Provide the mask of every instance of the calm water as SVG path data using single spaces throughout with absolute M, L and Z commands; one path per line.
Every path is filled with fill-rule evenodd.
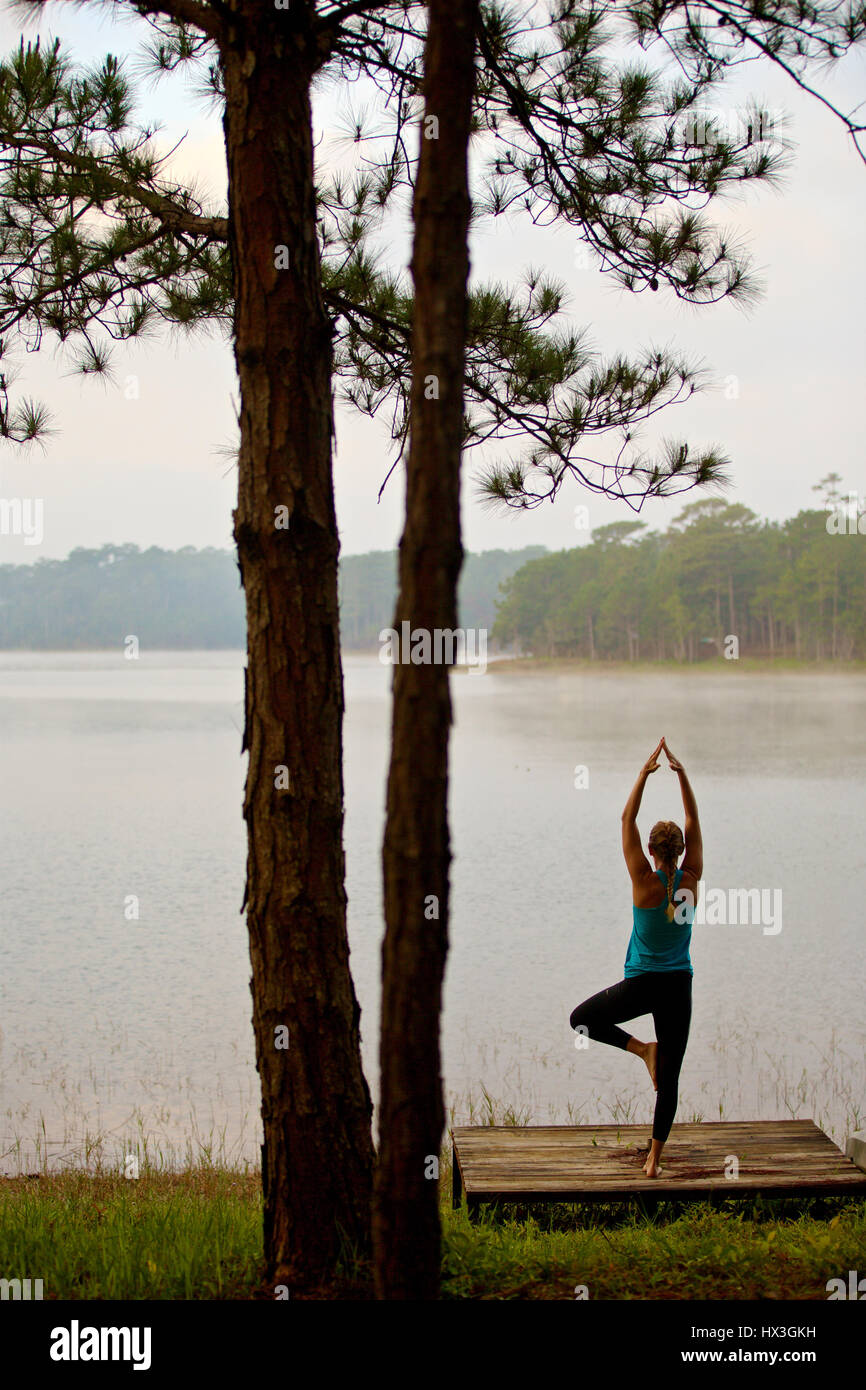
M 536 1122 L 650 1120 L 653 1097 L 640 1059 L 595 1044 L 577 1052 L 567 1016 L 580 999 L 621 978 L 630 922 L 630 894 L 619 842 L 621 808 L 639 767 L 662 732 L 691 774 L 704 826 L 706 888 L 781 890 L 781 931 L 764 931 L 768 920 L 694 928 L 695 1012 L 681 1083 L 679 1119 L 814 1117 L 839 1141 L 863 1116 L 866 1083 L 864 989 L 866 682 L 861 676 L 643 675 L 510 672 L 455 676 L 456 723 L 452 747 L 453 902 L 444 1023 L 445 1093 L 457 1119 L 485 1116 L 484 1094 Z M 246 758 L 240 754 L 243 678 L 241 653 L 146 653 L 135 663 L 110 654 L 1 654 L 0 659 L 0 817 L 4 855 L 0 997 L 0 1150 L 4 1170 L 120 1155 L 135 1138 L 168 1155 L 204 1149 L 255 1160 L 259 1141 L 247 947 L 242 915 L 245 842 L 241 805 Z M 346 837 L 352 966 L 361 1005 L 365 1065 L 375 1097 L 381 901 L 380 856 L 389 719 L 389 672 L 373 656 L 346 659 Z M 649 780 L 640 822 L 644 836 L 655 818 L 681 818 L 677 779 L 664 768 Z M 127 920 L 124 905 L 137 897 L 139 920 Z M 577 765 L 587 768 L 588 787 L 575 788 Z M 651 1037 L 650 1019 L 633 1030 Z

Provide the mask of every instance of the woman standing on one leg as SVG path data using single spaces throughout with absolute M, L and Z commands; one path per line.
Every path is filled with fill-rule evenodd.
M 633 888 L 633 925 L 622 981 L 586 1000 L 571 1013 L 571 1027 L 583 1027 L 590 1038 L 633 1052 L 645 1060 L 657 1094 L 650 1151 L 644 1167 L 648 1177 L 657 1177 L 662 1148 L 669 1135 L 677 1107 L 679 1075 L 688 1038 L 691 1013 L 692 968 L 689 953 L 692 920 L 703 866 L 701 834 L 695 798 L 683 767 L 670 752 L 663 737 L 638 776 L 622 815 L 622 844 Z M 659 768 L 658 758 L 662 748 L 679 778 L 685 817 L 684 836 L 674 822 L 658 821 L 649 834 L 648 847 L 656 868 L 652 869 L 643 851 L 636 822 L 646 779 Z M 641 1042 L 616 1025 L 651 1011 L 655 1024 L 656 1042 Z M 685 849 L 685 857 L 679 870 L 676 862 Z

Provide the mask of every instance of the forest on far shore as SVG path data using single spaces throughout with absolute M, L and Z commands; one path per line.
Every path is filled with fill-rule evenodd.
M 593 530 L 591 544 L 546 556 L 526 564 L 505 585 L 492 638 L 535 656 L 690 662 L 725 654 L 726 643 L 731 655 L 825 661 L 863 660 L 866 655 L 866 537 L 849 508 L 806 510 L 783 522 L 764 521 L 744 506 L 715 498 L 692 502 L 683 509 L 663 534 L 649 532 L 643 522 L 622 520 Z
M 154 546 L 142 551 L 136 544 L 108 545 L 97 549 L 75 548 L 65 560 L 40 559 L 32 564 L 0 564 L 0 650 L 86 650 L 119 648 L 128 634 L 135 634 L 144 649 L 243 649 L 245 645 L 245 610 L 236 557 L 231 549 L 186 547 L 171 552 Z M 341 559 L 339 578 L 342 647 L 351 650 L 378 651 L 379 632 L 392 624 L 397 592 L 397 551 L 380 551 Z M 527 561 L 547 552 L 538 545 L 512 551 L 498 550 L 466 555 L 459 585 L 459 618 L 465 626 L 490 630 L 494 625 L 500 583 Z
M 637 520 L 622 520 L 594 529 L 588 543 L 555 553 L 538 546 L 466 555 L 459 586 L 459 616 L 462 627 L 488 630 L 493 647 L 539 657 L 574 657 L 592 660 L 697 662 L 723 653 L 733 635 L 739 656 L 843 662 L 866 659 L 866 538 L 850 520 L 828 529 L 828 508 L 803 511 L 785 522 L 764 521 L 743 505 L 708 498 L 687 504 L 662 534 Z M 150 649 L 212 649 L 245 647 L 244 606 L 235 556 L 231 550 L 184 548 L 174 551 L 126 545 L 74 549 L 67 559 L 0 566 L 0 649 L 74 650 L 115 648 L 131 633 Z M 341 641 L 346 650 L 377 652 L 380 631 L 392 625 L 396 595 L 397 555 L 393 550 L 344 557 L 340 564 Z

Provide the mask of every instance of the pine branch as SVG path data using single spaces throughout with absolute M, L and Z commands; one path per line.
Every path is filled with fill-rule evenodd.
M 143 17 L 164 15 L 179 26 L 189 25 L 198 29 L 216 43 L 222 42 L 226 33 L 226 20 L 231 14 L 229 8 L 212 0 L 204 4 L 197 0 L 109 0 L 114 4 L 133 10 Z
M 318 31 L 334 31 L 347 20 L 374 12 L 394 8 L 403 9 L 403 0 L 349 0 L 349 3 L 339 5 L 336 9 L 328 11 L 320 11 L 313 27 Z
M 856 124 L 833 103 L 825 97 L 814 87 L 802 79 L 790 63 L 785 61 L 768 43 L 757 36 L 731 16 L 729 7 L 717 6 L 708 0 L 704 0 L 707 9 L 718 16 L 720 23 L 729 25 L 746 40 L 753 44 L 761 53 L 784 71 L 800 89 L 817 100 L 846 126 L 861 160 L 866 164 L 866 153 L 859 143 L 858 136 L 866 130 L 866 125 Z
M 228 219 L 218 217 L 207 217 L 193 213 L 174 202 L 167 196 L 110 173 L 99 156 L 79 156 L 46 137 L 31 136 L 19 137 L 6 133 L 0 137 L 0 143 L 23 152 L 39 151 L 80 174 L 98 175 L 100 182 L 118 197 L 130 198 L 151 213 L 169 231 L 180 231 L 224 242 L 228 241 Z
M 164 15 L 179 26 L 190 25 L 198 29 L 215 42 L 219 42 L 224 32 L 223 16 L 231 12 L 218 0 L 208 0 L 208 4 L 200 0 L 96 0 L 96 3 L 110 5 L 114 10 L 128 13 L 133 10 L 143 18 L 150 16 Z M 53 0 L 12 0 L 9 8 L 30 15 L 44 11 Z M 86 4 L 89 9 L 94 0 L 66 0 L 79 7 Z

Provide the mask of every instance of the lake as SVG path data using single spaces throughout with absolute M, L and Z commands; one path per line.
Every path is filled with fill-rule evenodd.
M 593 1043 L 578 1051 L 567 1018 L 578 1001 L 621 978 L 631 920 L 630 889 L 620 847 L 620 812 L 639 768 L 663 733 L 689 773 L 702 817 L 706 895 L 761 907 L 745 920 L 707 920 L 693 929 L 694 1015 L 681 1081 L 678 1120 L 811 1117 L 839 1142 L 865 1118 L 864 905 L 866 894 L 866 678 L 857 674 L 748 674 L 732 668 L 640 673 L 509 667 L 452 676 L 456 715 L 451 754 L 452 914 L 443 1024 L 445 1096 L 454 1121 L 650 1122 L 654 1097 L 641 1059 Z M 0 1150 L 4 1172 L 116 1159 L 133 1147 L 176 1163 L 191 1155 L 256 1162 L 260 1141 L 243 896 L 246 842 L 241 806 L 247 755 L 241 755 L 244 655 L 239 652 L 146 652 L 135 662 L 114 653 L 0 653 L 0 794 L 4 863 L 0 997 Z M 380 856 L 390 715 L 390 671 L 373 656 L 346 655 L 346 843 L 352 971 L 362 1009 L 363 1060 L 375 1099 L 381 920 Z M 664 767 L 649 779 L 639 822 L 644 841 L 654 819 L 682 819 L 677 779 Z M 125 903 L 138 899 L 138 920 L 126 920 Z M 652 1037 L 650 1019 L 631 1030 Z

